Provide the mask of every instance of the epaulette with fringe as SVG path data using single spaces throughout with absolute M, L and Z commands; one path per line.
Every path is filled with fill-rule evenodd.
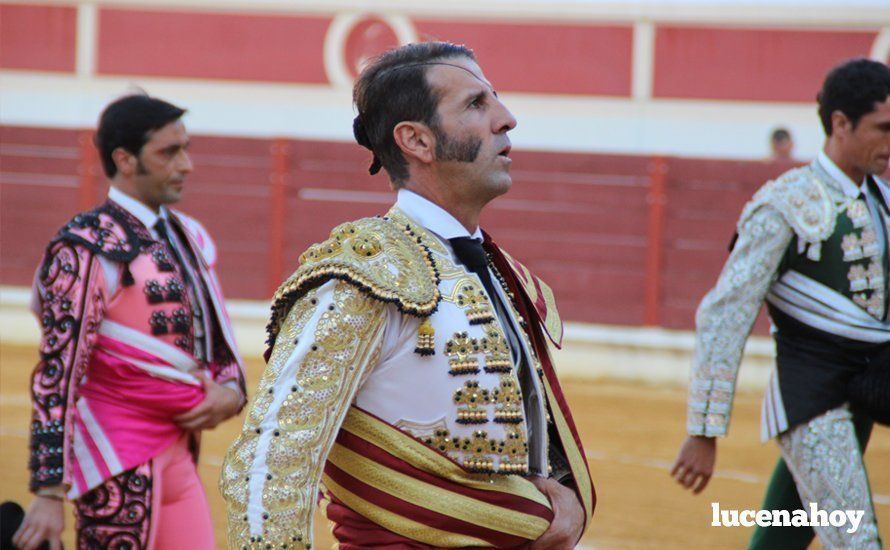
M 821 242 L 830 237 L 834 232 L 838 211 L 836 202 L 826 185 L 814 172 L 811 167 L 802 167 L 788 171 L 778 178 L 765 184 L 745 207 L 739 221 L 739 228 L 748 220 L 755 210 L 765 204 L 772 206 L 779 212 L 797 236 L 801 246 L 808 246 L 808 257 L 815 262 L 821 258 Z
M 279 288 L 273 296 L 271 316 L 267 328 L 269 350 L 273 347 L 280 327 L 294 303 L 309 291 L 332 279 L 340 280 L 355 286 L 363 293 L 381 302 L 394 304 L 404 314 L 426 319 L 436 311 L 441 297 L 438 287 L 439 273 L 431 252 L 424 240 L 431 237 L 409 220 L 399 217 L 388 216 L 361 219 L 343 224 L 335 228 L 328 239 L 312 246 L 300 256 L 300 266 Z

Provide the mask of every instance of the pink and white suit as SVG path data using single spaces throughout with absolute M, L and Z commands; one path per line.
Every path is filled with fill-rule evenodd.
M 176 542 L 169 532 L 187 524 L 191 538 L 188 547 L 213 547 L 212 527 L 205 496 L 195 469 L 200 434 L 185 432 L 172 419 L 202 402 L 205 392 L 197 374 L 201 372 L 238 392 L 245 403 L 244 374 L 215 270 L 216 247 L 205 229 L 194 219 L 162 207 L 159 214 L 113 187 L 106 202 L 93 210 L 75 216 L 50 242 L 34 282 L 33 306 L 42 327 L 39 362 L 32 378 L 33 414 L 31 428 L 30 489 L 35 492 L 62 491 L 75 502 L 79 548 L 164 548 Z

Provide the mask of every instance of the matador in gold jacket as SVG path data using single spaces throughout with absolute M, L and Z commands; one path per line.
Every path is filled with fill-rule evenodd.
M 382 216 L 345 223 L 301 256 L 299 269 L 274 294 L 270 327 L 268 364 L 240 434 L 226 456 L 220 484 L 228 506 L 228 535 L 230 548 L 300 548 L 311 546 L 313 514 L 320 500 L 341 548 L 499 547 L 570 548 L 577 543 L 592 514 L 596 500 L 582 447 L 553 369 L 547 341 L 559 346 L 563 331 L 550 288 L 494 243 L 477 225 L 482 206 L 511 187 L 508 132 L 517 124 L 483 75 L 470 49 L 446 43 L 423 43 L 391 50 L 370 63 L 355 87 L 357 141 L 374 152 L 373 174 L 385 167 L 398 193 L 395 206 Z

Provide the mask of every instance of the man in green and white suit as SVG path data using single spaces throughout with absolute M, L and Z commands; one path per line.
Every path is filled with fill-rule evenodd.
M 888 234 L 890 230 L 890 185 L 877 177 L 887 171 L 890 154 L 890 69 L 884 64 L 859 58 L 845 63 L 830 72 L 819 95 L 819 112 L 827 137 L 824 148 L 811 165 L 789 171 L 760 189 L 745 208 L 739 222 L 736 243 L 715 287 L 705 296 L 697 313 L 696 352 L 690 381 L 687 434 L 671 474 L 684 486 L 700 493 L 712 475 L 716 454 L 716 438 L 727 434 L 736 378 L 744 345 L 764 299 L 772 319 L 777 352 L 776 367 L 767 388 L 762 410 L 762 439 L 776 439 L 782 452 L 763 509 L 801 509 L 803 503 L 816 503 L 821 510 L 863 510 L 861 524 L 850 534 L 850 526 L 813 526 L 825 548 L 881 548 L 863 453 L 871 431 L 872 419 L 848 403 L 848 380 L 874 363 L 890 361 L 890 322 L 888 316 Z M 805 548 L 814 537 L 811 528 L 759 528 L 751 542 L 751 548 Z

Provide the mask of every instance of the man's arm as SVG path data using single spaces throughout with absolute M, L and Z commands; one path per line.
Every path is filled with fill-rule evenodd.
M 30 488 L 33 493 L 43 487 L 62 485 L 64 480 L 64 444 L 69 424 L 69 407 L 76 399 L 76 390 L 79 379 L 83 376 L 95 336 L 105 312 L 104 277 L 93 255 L 85 249 L 58 241 L 48 250 L 35 282 L 39 306 L 38 319 L 42 332 L 39 350 L 40 358 L 32 376 L 32 417 L 30 442 L 31 456 L 29 466 L 31 471 Z
M 49 247 L 35 279 L 36 311 L 42 334 L 39 350 L 40 358 L 31 378 L 32 413 L 29 468 L 31 472 L 29 487 L 35 497 L 21 526 L 15 535 L 16 544 L 22 548 L 36 548 L 43 540 L 49 540 L 52 547 L 57 547 L 64 522 L 62 500 L 69 486 L 65 477 L 65 449 L 66 433 L 69 428 L 69 407 L 76 399 L 76 389 L 89 355 L 94 336 L 105 311 L 105 283 L 102 271 L 91 252 L 61 241 Z
M 199 377 L 205 390 L 205 397 L 200 403 L 188 411 L 173 418 L 174 422 L 184 429 L 194 431 L 212 429 L 222 422 L 238 414 L 243 406 L 243 395 L 238 389 L 219 384 L 205 373 L 200 373 Z
M 690 380 L 687 415 L 687 432 L 689 436 L 682 446 L 671 473 L 685 488 L 693 488 L 696 493 L 704 489 L 711 477 L 716 456 L 716 444 L 713 437 L 727 435 L 738 369 L 746 342 L 769 288 L 776 278 L 779 267 L 793 236 L 793 231 L 778 210 L 766 203 L 754 209 L 739 225 L 738 238 L 715 286 L 704 298 L 697 311 L 695 352 Z
M 728 427 L 736 379 L 745 344 L 770 287 L 776 278 L 779 266 L 793 236 L 793 232 L 780 213 L 770 205 L 762 205 L 740 223 L 738 238 L 715 286 L 704 298 L 697 311 L 695 351 L 690 383 L 687 430 L 690 435 L 719 436 L 725 435 Z
M 276 547 L 306 547 L 312 542 L 312 518 L 317 500 L 323 467 L 343 419 L 366 371 L 378 362 L 387 315 L 385 304 L 365 295 L 349 284 L 332 280 L 305 295 L 294 304 L 277 336 L 271 357 L 251 405 L 241 434 L 229 450 L 223 466 L 220 487 L 228 507 L 229 546 L 239 548 L 261 542 Z

